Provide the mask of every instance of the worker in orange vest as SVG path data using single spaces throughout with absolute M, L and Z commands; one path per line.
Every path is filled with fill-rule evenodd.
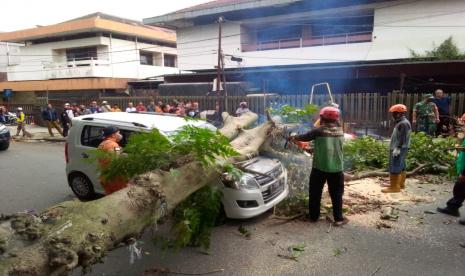
M 120 130 L 114 126 L 107 126 L 103 131 L 104 140 L 99 144 L 98 148 L 104 151 L 113 153 L 117 155 L 120 155 L 122 151 L 121 147 L 118 143 L 124 137 L 120 134 Z M 100 181 L 107 195 L 124 188 L 127 187 L 127 179 L 122 176 L 114 176 L 113 178 L 107 179 L 100 178 Z M 100 159 L 99 162 L 102 170 L 109 166 L 109 159 Z

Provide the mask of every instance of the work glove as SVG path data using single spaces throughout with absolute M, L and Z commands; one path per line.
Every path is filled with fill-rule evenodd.
M 400 155 L 400 149 L 399 148 L 395 148 L 392 153 L 393 157 L 396 157 Z

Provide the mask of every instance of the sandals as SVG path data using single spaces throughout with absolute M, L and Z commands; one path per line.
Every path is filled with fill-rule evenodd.
M 346 218 L 345 218 L 341 221 L 336 221 L 333 223 L 335 227 L 343 226 L 344 225 L 348 223 L 350 221 Z

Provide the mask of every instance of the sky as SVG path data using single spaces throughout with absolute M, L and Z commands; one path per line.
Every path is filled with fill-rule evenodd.
M 0 32 L 6 32 L 35 27 L 37 25 L 48 25 L 57 23 L 86 15 L 92 13 L 101 12 L 130 19 L 142 21 L 142 19 L 164 14 L 185 8 L 210 1 L 211 0 L 79 0 L 75 1 L 67 0 L 0 0 L 2 2 L 0 6 L 1 13 L 0 18 Z

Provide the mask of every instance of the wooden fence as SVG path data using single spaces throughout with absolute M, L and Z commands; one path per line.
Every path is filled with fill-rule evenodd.
M 333 94 L 334 101 L 339 104 L 344 122 L 350 125 L 359 126 L 366 128 L 388 128 L 390 124 L 390 118 L 388 112 L 389 106 L 399 103 L 407 105 L 409 112 L 408 116 L 410 117 L 413 106 L 422 99 L 423 94 L 403 93 L 397 93 L 393 92 L 388 94 L 374 93 L 357 93 Z M 283 105 L 289 105 L 298 107 L 302 107 L 309 103 L 310 99 L 308 94 L 291 95 L 282 95 L 270 94 L 268 95 L 242 96 L 232 96 L 228 97 L 226 102 L 221 98 L 222 104 L 229 113 L 233 114 L 241 101 L 247 101 L 250 109 L 259 114 L 263 115 L 268 107 L 279 107 Z M 104 100 L 108 101 L 110 105 L 116 104 L 123 110 L 127 107 L 128 103 L 133 102 L 135 106 L 138 102 L 143 102 L 146 106 L 151 101 L 162 101 L 165 103 L 171 103 L 175 100 L 184 102 L 193 101 L 198 102 L 201 110 L 214 110 L 218 98 L 214 96 L 160 96 L 156 97 L 103 97 L 95 100 L 100 104 Z M 22 106 L 28 118 L 29 123 L 34 121 L 32 117 L 34 113 L 34 108 L 43 107 L 49 102 L 53 104 L 59 111 L 66 101 L 64 100 L 48 100 L 45 98 L 40 98 L 37 105 L 15 103 L 8 105 L 10 111 L 19 106 Z M 451 98 L 451 115 L 460 116 L 465 112 L 465 93 L 456 93 L 449 95 Z M 313 103 L 320 106 L 324 106 L 328 104 L 330 100 L 328 95 L 314 95 Z M 89 105 L 92 99 L 84 99 L 75 101 L 79 104 Z

